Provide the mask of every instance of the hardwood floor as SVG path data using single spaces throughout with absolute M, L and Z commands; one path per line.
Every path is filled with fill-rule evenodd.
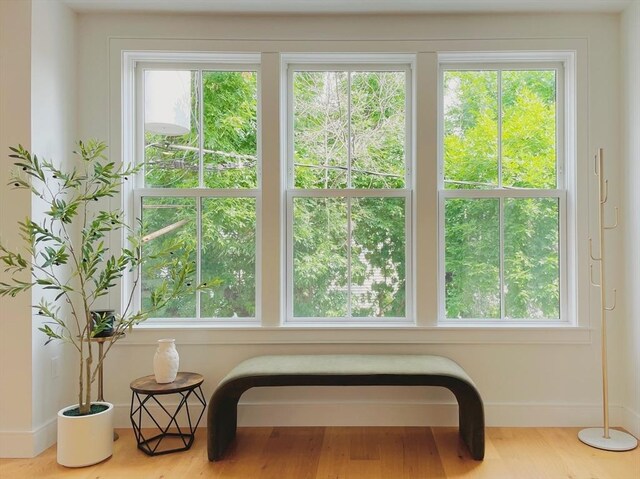
M 539 479 L 640 479 L 640 449 L 619 453 L 593 449 L 579 442 L 576 428 L 487 428 L 485 461 L 473 461 L 458 437 L 457 428 L 398 427 L 300 427 L 296 428 L 240 428 L 236 440 L 224 460 L 214 463 L 208 462 L 206 451 L 206 431 L 200 428 L 192 450 L 150 458 L 136 448 L 131 429 L 119 429 L 120 439 L 114 444 L 114 456 L 98 465 L 79 469 L 68 469 L 57 465 L 55 446 L 33 459 L 0 459 L 0 478 L 5 479 L 38 478 L 131 479 L 215 478 L 260 479 L 405 479 L 434 478 Z

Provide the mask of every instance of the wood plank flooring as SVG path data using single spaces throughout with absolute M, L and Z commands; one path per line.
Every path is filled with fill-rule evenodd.
M 0 479 L 40 478 L 131 479 L 231 478 L 242 479 L 435 479 L 454 478 L 521 479 L 640 479 L 640 449 L 620 453 L 597 450 L 580 443 L 577 437 L 578 428 L 486 428 L 486 458 L 481 463 L 472 459 L 458 437 L 457 428 L 401 427 L 309 427 L 277 428 L 239 428 L 236 440 L 224 460 L 214 463 L 208 462 L 206 451 L 206 430 L 200 428 L 192 450 L 150 458 L 136 448 L 134 436 L 130 429 L 119 429 L 120 439 L 114 444 L 114 456 L 98 465 L 79 469 L 67 469 L 57 464 L 55 446 L 33 459 L 0 459 Z

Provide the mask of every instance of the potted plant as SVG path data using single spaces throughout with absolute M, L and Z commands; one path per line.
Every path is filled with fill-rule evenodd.
M 104 155 L 106 146 L 103 142 L 92 140 L 85 143 L 79 142 L 75 154 L 79 157 L 77 166 L 63 170 L 47 160 L 42 160 L 22 147 L 11 148 L 17 169 L 11 178 L 11 186 L 30 190 L 48 208 L 41 220 L 26 219 L 18 224 L 25 244 L 21 252 L 10 251 L 0 243 L 0 258 L 9 279 L 0 283 L 0 294 L 13 296 L 36 287 L 42 289 L 43 297 L 35 307 L 44 324 L 39 328 L 47 337 L 46 344 L 57 339 L 69 343 L 77 352 L 78 380 L 78 404 L 62 409 L 58 415 L 58 462 L 64 466 L 77 467 L 98 463 L 111 455 L 113 438 L 113 404 L 92 402 L 92 385 L 105 358 L 123 333 L 146 319 L 150 313 L 161 308 L 172 299 L 190 289 L 194 269 L 187 246 L 178 241 L 168 246 L 172 252 L 143 250 L 142 222 L 138 220 L 135 227 L 124 221 L 123 211 L 108 207 L 109 199 L 119 193 L 121 185 L 137 172 L 139 167 L 118 167 Z M 133 294 L 140 282 L 142 265 L 149 260 L 162 269 L 146 303 L 151 305 L 145 310 L 132 310 Z M 93 309 L 97 301 L 118 286 L 118 280 L 125 275 L 131 275 L 133 284 L 123 310 L 114 314 Z M 102 334 L 110 327 L 112 331 L 101 355 L 95 351 L 91 339 Z M 112 252 L 108 245 L 108 237 L 118 233 L 128 240 L 125 246 Z M 31 272 L 30 281 L 21 280 L 19 272 Z

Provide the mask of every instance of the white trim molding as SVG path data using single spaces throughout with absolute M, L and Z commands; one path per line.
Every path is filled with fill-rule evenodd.
M 144 61 L 161 62 L 164 66 L 187 60 L 198 67 L 212 60 L 229 65 L 251 64 L 260 66 L 259 98 L 267 107 L 258 115 L 263 127 L 273 134 L 263 134 L 259 147 L 264 149 L 259 196 L 265 200 L 259 206 L 258 256 L 265 249 L 278 254 L 265 254 L 255 259 L 262 267 L 257 284 L 256 317 L 251 321 L 161 321 L 143 324 L 122 343 L 146 345 L 156 332 L 168 333 L 187 344 L 589 344 L 592 340 L 588 277 L 588 213 L 585 209 L 588 197 L 588 180 L 585 167 L 588 138 L 588 40 L 583 38 L 437 39 L 422 38 L 392 41 L 294 40 L 268 38 L 242 41 L 230 39 L 114 38 L 109 39 L 110 63 L 110 144 L 126 160 L 134 157 L 132 135 L 135 130 L 134 101 L 123 96 L 127 90 L 133 91 L 135 63 Z M 437 234 L 427 230 L 437 223 L 436 193 L 437 149 L 433 123 L 437 117 L 437 88 L 438 66 L 444 64 L 490 62 L 533 62 L 540 66 L 554 62 L 564 63 L 565 111 L 573 126 L 561 132 L 565 137 L 566 194 L 564 200 L 567 213 L 565 237 L 571 246 L 565 254 L 567 271 L 576 278 L 565 285 L 567 321 L 523 321 L 507 324 L 438 321 L 437 282 Z M 415 158 L 407 164 L 411 186 L 422 185 L 412 191 L 408 257 L 414 257 L 408 277 L 410 301 L 404 321 L 384 322 L 310 324 L 306 321 L 287 323 L 287 298 L 283 280 L 286 275 L 284 246 L 288 237 L 285 225 L 287 164 L 287 65 L 296 64 L 312 68 L 330 64 L 341 66 L 376 64 L 410 65 L 412 90 L 409 149 Z M 110 299 L 113 308 L 120 300 L 114 297 Z M 133 201 L 124 208 L 131 210 Z
M 426 426 L 441 427 L 458 425 L 458 406 L 456 402 L 440 401 L 392 401 L 386 400 L 328 401 L 255 401 L 241 400 L 238 406 L 238 423 L 239 427 L 354 426 L 398 426 Z M 489 402 L 484 404 L 486 427 L 577 427 L 598 423 L 601 413 L 600 406 L 592 404 Z M 116 406 L 115 423 L 116 428 L 130 428 L 130 407 L 127 403 Z M 148 406 L 153 415 L 162 412 L 158 406 Z M 206 429 L 206 411 L 199 426 Z M 615 421 L 615 426 L 627 426 L 619 421 Z M 168 404 L 169 409 L 175 405 Z M 616 407 L 617 412 L 622 408 Z
M 31 458 L 36 456 L 57 442 L 57 417 L 54 417 L 39 427 L 32 431 L 0 431 L 0 458 Z
M 418 327 L 411 325 L 404 327 L 385 326 L 375 327 L 325 325 L 325 327 L 311 326 L 262 327 L 218 325 L 172 323 L 168 324 L 148 323 L 139 326 L 116 344 L 116 348 L 127 346 L 156 345 L 158 334 L 174 336 L 181 345 L 197 345 L 232 344 L 236 345 L 329 344 L 519 344 L 589 344 L 592 340 L 592 330 L 585 328 L 573 328 L 546 326 L 496 327 L 483 326 L 469 327 Z

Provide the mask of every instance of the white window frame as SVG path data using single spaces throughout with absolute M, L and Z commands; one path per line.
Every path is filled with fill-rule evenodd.
M 256 311 L 257 321 L 253 323 L 213 323 L 206 321 L 148 321 L 136 327 L 136 334 L 126 339 L 124 344 L 152 345 L 160 334 L 178 338 L 182 344 L 205 345 L 217 344 L 312 345 L 337 344 L 455 345 L 476 344 L 589 344 L 592 339 L 592 324 L 588 275 L 588 188 L 590 167 L 588 106 L 593 97 L 588 90 L 588 44 L 586 39 L 432 40 L 321 43 L 298 39 L 273 42 L 232 42 L 213 40 L 180 40 L 169 38 L 112 38 L 109 42 L 109 98 L 108 139 L 114 161 L 130 165 L 134 158 L 135 62 L 252 63 L 260 64 L 258 120 L 265 133 L 257 146 L 263 150 L 260 159 L 263 166 L 258 207 Z M 567 215 L 567 295 L 568 322 L 486 322 L 468 323 L 458 320 L 442 322 L 438 316 L 438 161 L 440 136 L 434 127 L 438 122 L 438 76 L 440 63 L 477 63 L 482 62 L 562 61 L 565 66 L 566 143 Z M 413 298 L 407 323 L 333 324 L 286 323 L 285 284 L 287 129 L 287 63 L 357 63 L 367 57 L 370 63 L 397 61 L 402 56 L 413 66 L 413 97 L 412 166 L 413 181 L 420 183 L 412 191 L 412 277 L 413 286 L 408 292 Z M 131 182 L 127 182 L 120 198 L 111 200 L 121 205 L 130 219 L 134 202 Z M 131 286 L 130 278 L 125 276 L 119 293 L 109 297 L 109 307 L 121 308 Z M 262 247 L 277 248 L 277 262 L 261 252 Z M 327 50 L 353 52 L 354 46 L 364 53 L 317 53 Z M 109 240 L 114 244 L 125 244 L 126 238 L 114 237 Z M 276 295 L 262 295 L 263 289 Z
M 575 261 L 575 256 L 569 254 L 569 249 L 576 249 L 575 238 L 575 212 L 569 209 L 569 197 L 576 197 L 575 150 L 576 120 L 575 103 L 575 52 L 467 52 L 440 54 L 438 58 L 438 327 L 480 327 L 574 326 L 578 325 L 575 300 L 577 284 Z M 498 79 L 498 164 L 499 186 L 493 189 L 445 189 L 444 164 L 444 71 L 485 70 L 495 71 L 532 70 L 556 70 L 556 167 L 557 187 L 553 189 L 507 189 L 501 187 L 501 85 Z M 559 230 L 559 319 L 505 318 L 504 283 L 504 200 L 508 198 L 545 198 L 558 198 Z M 493 198 L 499 200 L 500 254 L 500 289 L 501 317 L 488 319 L 460 318 L 446 318 L 445 254 L 445 201 L 450 198 Z
M 292 54 L 284 55 L 282 60 L 283 76 L 286 86 L 282 107 L 285 136 L 284 148 L 285 162 L 285 243 L 283 288 L 285 310 L 283 326 L 367 327 L 402 326 L 415 326 L 414 299 L 413 209 L 414 185 L 413 176 L 415 156 L 414 139 L 415 55 L 401 54 Z M 351 294 L 347 295 L 347 317 L 295 317 L 293 309 L 293 203 L 295 198 L 311 198 L 346 198 L 348 212 L 352 199 L 366 197 L 383 198 L 388 197 L 405 198 L 405 317 L 351 317 Z M 300 189 L 294 187 L 294 178 L 293 83 L 294 73 L 304 71 L 333 71 L 331 70 L 348 72 L 367 71 L 404 71 L 406 80 L 405 91 L 405 189 L 357 189 L 353 188 L 337 189 Z M 350 271 L 346 282 L 350 285 Z M 351 237 L 349 225 L 347 235 Z
M 222 326 L 259 326 L 261 314 L 261 232 L 262 226 L 261 209 L 262 187 L 261 120 L 261 72 L 260 55 L 248 53 L 233 54 L 186 52 L 124 52 L 123 57 L 123 149 L 125 160 L 132 164 L 144 157 L 144 71 L 169 69 L 198 71 L 200 75 L 205 71 L 251 71 L 256 73 L 257 79 L 257 161 L 256 166 L 257 188 L 217 189 L 204 187 L 202 169 L 199 173 L 199 187 L 187 189 L 177 188 L 144 188 L 144 172 L 135 175 L 134 181 L 129 182 L 128 189 L 123 189 L 123 209 L 128 220 L 141 217 L 142 197 L 164 197 L 191 198 L 195 200 L 197 223 L 197 282 L 201 281 L 200 273 L 201 253 L 201 212 L 202 200 L 206 198 L 254 198 L 256 207 L 255 296 L 255 317 L 229 318 L 200 318 L 200 292 L 196 292 L 196 318 L 149 318 L 145 323 L 167 326 L 190 327 L 208 324 Z M 137 288 L 133 300 L 133 308 L 139 308 L 141 304 L 141 288 Z M 199 124 L 202 125 L 202 82 L 199 82 Z M 124 291 L 129 291 L 132 286 L 133 277 L 124 277 L 123 285 Z M 203 161 L 202 149 L 204 138 L 200 134 L 200 168 Z

